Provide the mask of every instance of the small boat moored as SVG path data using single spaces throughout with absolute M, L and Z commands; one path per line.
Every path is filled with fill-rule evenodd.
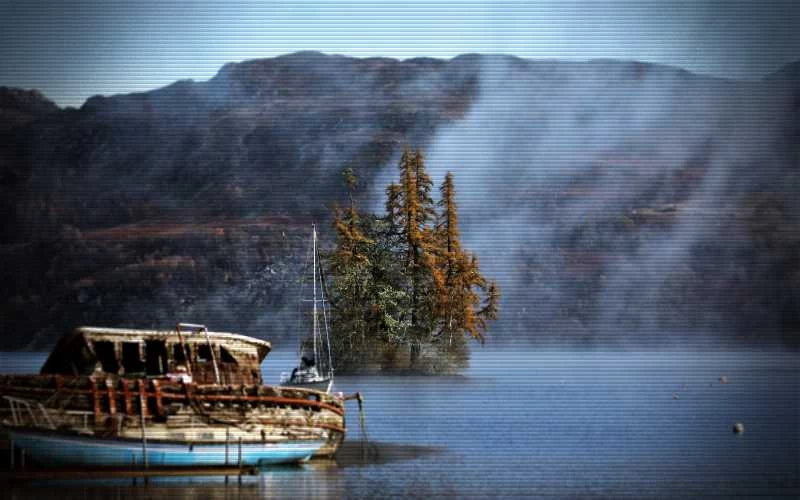
M 311 248 L 312 262 L 312 285 L 313 293 L 311 301 L 313 305 L 312 310 L 312 327 L 310 339 L 301 341 L 299 365 L 290 372 L 283 372 L 280 380 L 281 386 L 306 388 L 330 393 L 333 383 L 333 371 L 332 353 L 325 295 L 325 290 L 321 263 L 317 246 L 317 237 L 316 226 L 312 224 L 312 244 Z M 322 315 L 322 321 L 319 317 L 321 309 Z

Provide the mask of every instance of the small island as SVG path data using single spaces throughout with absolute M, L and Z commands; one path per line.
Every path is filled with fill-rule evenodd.
M 329 257 L 330 298 L 332 309 L 332 351 L 337 373 L 376 373 L 453 374 L 469 365 L 468 339 L 485 342 L 489 321 L 497 318 L 500 293 L 497 284 L 481 275 L 477 256 L 462 247 L 459 233 L 454 176 L 448 172 L 441 184 L 439 202 L 433 200 L 433 182 L 425 171 L 423 151 L 406 149 L 399 162 L 399 181 L 386 187 L 386 209 L 383 215 L 358 212 L 355 199 L 356 178 L 349 168 L 343 172 L 349 195 L 349 206 L 335 208 L 334 221 L 336 244 Z

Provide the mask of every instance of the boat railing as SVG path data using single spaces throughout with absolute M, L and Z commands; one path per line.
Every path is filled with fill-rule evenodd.
M 43 406 L 41 402 L 31 401 L 21 398 L 9 396 L 2 396 L 8 402 L 12 417 L 13 425 L 17 427 L 25 425 L 29 416 L 29 422 L 38 427 L 52 429 L 57 429 L 47 409 Z
M 4 396 L 8 402 L 0 409 L 11 413 L 11 420 L 18 423 L 23 415 L 28 421 L 32 412 L 36 417 L 36 422 L 51 425 L 53 420 L 69 416 L 63 411 L 78 409 L 73 406 L 79 405 L 89 412 L 95 424 L 120 415 L 135 416 L 142 412 L 146 418 L 162 419 L 173 413 L 173 405 L 197 404 L 209 411 L 220 407 L 238 408 L 248 408 L 259 405 L 302 408 L 314 411 L 328 410 L 340 415 L 344 413 L 336 397 L 315 391 L 285 387 L 250 385 L 226 385 L 185 383 L 161 379 L 129 379 L 114 377 L 65 377 L 49 376 L 0 377 L 0 390 L 10 395 Z M 33 397 L 26 398 L 27 393 Z

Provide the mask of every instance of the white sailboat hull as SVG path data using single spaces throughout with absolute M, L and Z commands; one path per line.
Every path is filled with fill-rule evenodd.
M 333 381 L 330 377 L 325 379 L 322 379 L 310 381 L 295 381 L 297 382 L 288 381 L 282 385 L 286 386 L 295 387 L 310 389 L 326 393 L 330 393 L 332 387 Z

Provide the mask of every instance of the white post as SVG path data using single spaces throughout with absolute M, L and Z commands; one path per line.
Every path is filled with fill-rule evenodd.
M 142 445 L 143 461 L 144 469 L 148 470 L 149 463 L 148 459 L 147 450 L 146 423 L 145 413 L 147 404 L 147 399 L 141 396 L 142 393 L 140 389 L 140 416 L 141 437 Z M 141 389 L 142 380 L 139 380 L 139 384 Z M 147 482 L 147 479 L 144 480 Z
M 215 375 L 215 380 L 217 385 L 221 384 L 220 377 L 214 347 L 211 343 L 207 327 L 202 327 L 205 334 L 206 341 L 210 351 Z

